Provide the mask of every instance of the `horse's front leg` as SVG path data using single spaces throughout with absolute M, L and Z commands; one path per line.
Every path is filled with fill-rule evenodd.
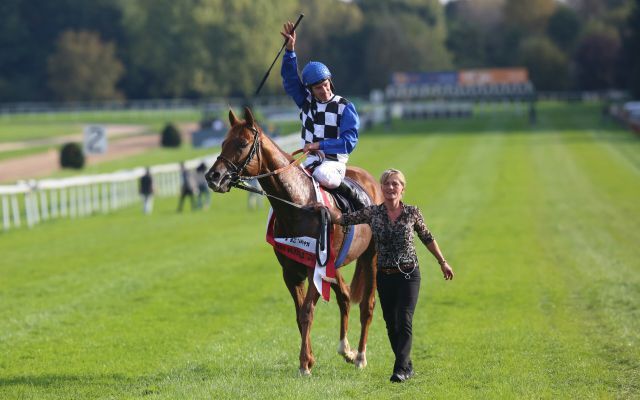
M 311 369 L 315 361 L 312 351 L 310 333 L 314 314 L 315 306 L 319 298 L 319 294 L 313 283 L 313 270 L 311 268 L 308 274 L 308 289 L 299 316 L 299 325 L 301 329 L 301 339 L 300 362 L 300 366 L 299 371 L 302 376 L 307 376 L 311 375 Z

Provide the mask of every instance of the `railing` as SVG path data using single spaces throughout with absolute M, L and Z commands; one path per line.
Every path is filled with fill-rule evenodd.
M 105 174 L 78 176 L 69 178 L 22 181 L 14 185 L 0 185 L 0 211 L 2 215 L 2 225 L 4 231 L 25 225 L 30 228 L 44 221 L 59 218 L 76 218 L 99 214 L 105 214 L 133 204 L 139 201 L 138 186 L 139 178 L 146 172 L 143 166 L 134 169 Z M 158 196 L 176 196 L 180 189 L 180 167 L 178 163 L 167 164 L 151 166 L 150 170 L 154 183 L 154 194 Z M 275 139 L 278 145 L 286 151 L 295 150 L 300 144 L 300 138 L 297 133 Z M 185 168 L 192 170 L 203 162 L 207 165 L 212 165 L 218 154 L 212 156 L 185 161 Z

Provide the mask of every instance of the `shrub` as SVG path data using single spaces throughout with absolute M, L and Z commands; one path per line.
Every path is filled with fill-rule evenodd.
M 60 152 L 60 164 L 62 168 L 82 169 L 84 165 L 85 159 L 81 146 L 77 143 L 70 142 L 63 145 Z
M 161 133 L 161 147 L 180 147 L 181 143 L 181 137 L 179 132 L 177 128 L 172 123 L 168 123 L 163 129 Z

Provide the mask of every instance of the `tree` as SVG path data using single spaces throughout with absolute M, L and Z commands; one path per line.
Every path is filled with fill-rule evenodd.
M 446 42 L 448 49 L 452 52 L 455 65 L 460 68 L 471 68 L 501 65 L 505 63 L 502 56 L 502 46 L 508 44 L 504 40 L 505 35 L 502 34 L 503 24 L 501 11 L 505 0 L 458 0 L 447 2 L 445 9 L 448 31 Z
M 640 0 L 636 0 L 634 9 L 629 17 L 627 25 L 628 29 L 625 29 L 622 54 L 623 65 L 622 63 L 622 79 L 631 92 L 635 99 L 640 99 Z
M 404 0 L 385 1 L 377 0 L 362 3 L 365 23 L 362 30 L 360 42 L 363 50 L 359 70 L 355 71 L 353 76 L 364 80 L 361 91 L 365 91 L 386 86 L 392 73 L 398 71 L 434 71 L 450 69 L 452 67 L 451 56 L 445 46 L 446 30 L 442 5 L 437 0 L 428 2 Z
M 28 70 L 28 63 L 25 62 L 29 57 L 30 53 L 29 42 L 29 28 L 20 14 L 20 0 L 5 0 L 0 3 L 0 50 L 0 95 L 0 99 L 5 101 L 19 99 L 27 99 L 29 93 L 36 90 L 38 81 L 35 76 L 31 73 L 31 79 L 27 79 L 27 74 L 24 74 L 25 69 Z
M 213 85 L 211 74 L 207 74 L 205 70 L 210 69 L 211 55 L 208 50 L 201 27 L 194 18 L 199 6 L 196 1 L 186 0 L 177 2 L 166 0 L 139 0 L 141 1 L 123 3 L 123 13 L 127 40 L 129 44 L 125 61 L 128 66 L 127 74 L 122 83 L 127 92 L 139 98 L 160 97 L 196 97 L 211 90 Z
M 508 27 L 514 28 L 528 34 L 539 34 L 545 31 L 550 16 L 554 13 L 557 3 L 553 0 L 506 0 L 503 11 L 505 23 Z
M 572 52 L 579 36 L 581 28 L 581 22 L 577 13 L 570 8 L 565 6 L 559 6 L 549 20 L 549 23 L 547 29 L 547 33 L 550 38 L 558 47 L 566 52 Z
M 137 93 L 143 97 L 184 97 L 195 98 L 207 96 L 249 96 L 256 90 L 258 82 L 283 42 L 279 30 L 287 17 L 293 18 L 297 2 L 293 0 L 270 2 L 245 0 L 140 0 L 139 1 L 122 3 L 130 46 L 127 61 L 130 69 L 124 83 L 128 91 Z M 267 92 L 280 86 L 277 79 L 270 79 L 263 90 Z
M 305 15 L 310 16 L 304 19 L 299 28 L 300 34 L 296 50 L 300 69 L 310 60 L 320 61 L 328 65 L 332 73 L 335 86 L 340 93 L 352 93 L 361 91 L 360 88 L 367 84 L 358 79 L 362 74 L 361 67 L 363 47 L 359 35 L 362 30 L 365 17 L 361 9 L 357 4 L 329 1 L 301 0 L 300 4 Z
M 569 63 L 567 58 L 548 38 L 541 36 L 528 38 L 521 43 L 519 51 L 519 60 L 528 70 L 530 74 L 530 78 L 537 90 L 562 90 L 567 88 L 569 84 Z
M 121 94 L 116 89 L 116 83 L 122 75 L 124 70 L 122 65 L 115 55 L 115 45 L 111 43 L 103 43 L 97 33 L 85 31 L 66 31 L 58 39 L 55 53 L 48 60 L 49 86 L 56 99 L 66 101 L 80 100 L 84 101 L 91 100 L 105 100 L 122 98 Z
M 0 100 L 25 101 L 50 100 L 51 92 L 47 86 L 48 77 L 47 60 L 55 50 L 56 42 L 62 32 L 69 30 L 89 30 L 100 33 L 101 37 L 106 40 L 121 43 L 121 17 L 118 3 L 112 0 L 94 0 L 90 2 L 82 0 L 58 0 L 54 2 L 38 0 L 1 0 L 0 5 L 0 66 L 0 80 L 4 80 L 4 86 L 0 93 Z
M 581 89 L 590 90 L 597 90 L 614 88 L 616 85 L 616 70 L 620 54 L 621 43 L 617 31 L 604 25 L 598 24 L 588 28 L 578 45 L 574 58 L 576 66 L 576 81 Z

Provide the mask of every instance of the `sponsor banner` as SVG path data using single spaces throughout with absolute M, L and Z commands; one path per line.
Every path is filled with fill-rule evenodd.
M 529 80 L 527 68 L 494 68 L 492 69 L 460 70 L 458 77 L 458 84 L 462 86 L 477 85 L 514 84 L 527 83 Z
M 392 85 L 405 85 L 409 86 L 418 85 L 457 85 L 458 79 L 458 73 L 453 71 L 447 71 L 445 72 L 397 72 L 392 74 Z
M 273 230 L 274 230 L 275 216 L 272 209 L 270 209 L 267 221 L 266 241 L 270 244 L 280 253 L 295 261 L 300 263 L 310 268 L 314 268 L 316 265 L 315 246 L 315 239 L 307 237 L 302 237 L 298 238 L 294 237 L 290 238 L 282 238 L 274 237 Z

